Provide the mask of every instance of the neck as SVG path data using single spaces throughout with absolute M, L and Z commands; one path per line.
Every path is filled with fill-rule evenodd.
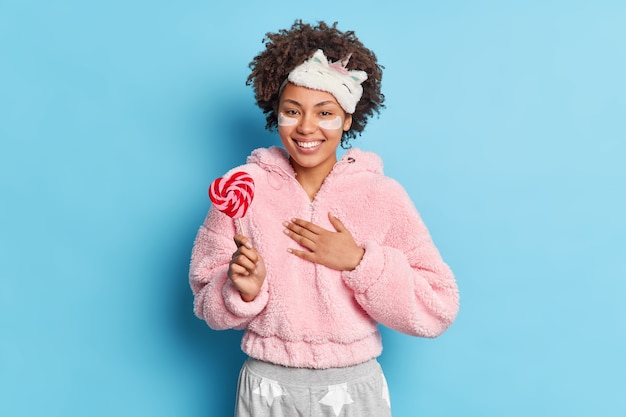
M 296 173 L 296 178 L 307 194 L 312 202 L 324 181 L 333 168 L 336 160 L 331 165 L 329 164 L 326 166 L 322 165 L 311 168 L 300 167 L 291 160 L 290 161 Z

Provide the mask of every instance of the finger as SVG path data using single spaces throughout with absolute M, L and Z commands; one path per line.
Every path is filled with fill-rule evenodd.
M 347 230 L 346 228 L 340 220 L 330 212 L 329 211 L 328 216 L 329 220 L 337 232 L 342 232 Z
M 259 260 L 259 256 L 255 249 L 250 249 L 246 246 L 242 246 L 237 250 L 236 254 L 240 254 L 246 257 L 252 262 L 256 264 Z
M 234 236 L 235 245 L 236 244 L 238 248 L 242 246 L 244 246 L 250 249 L 253 247 L 249 238 L 243 235 L 239 234 L 238 234 Z
M 231 257 L 231 261 L 233 261 L 239 257 L 242 256 L 246 257 L 252 262 L 256 264 L 259 260 L 259 256 L 257 252 L 253 249 L 248 249 L 248 248 L 244 246 L 240 246 L 232 255 Z
M 297 224 L 293 222 L 285 221 L 282 223 L 285 228 L 285 233 L 289 234 L 289 232 L 302 236 L 307 236 L 311 237 L 315 234 L 309 232 L 309 231 L 300 225 Z
M 287 251 L 292 254 L 300 258 L 313 262 L 315 262 L 315 258 L 316 258 L 314 253 L 309 251 L 303 251 L 289 248 Z
M 256 267 L 256 261 L 251 259 L 247 256 L 243 254 L 240 254 L 234 258 L 231 263 L 234 265 L 238 265 L 250 272 L 254 271 Z
M 232 279 L 233 275 L 240 276 L 247 276 L 250 274 L 248 270 L 239 264 L 233 263 L 230 267 L 230 275 Z
M 309 232 L 304 229 L 300 228 L 295 228 L 295 230 L 293 225 L 289 225 L 284 229 L 284 233 L 293 240 L 303 246 L 309 249 L 313 249 L 315 242 L 313 239 L 315 239 L 316 235 Z
M 298 230 L 305 230 L 310 232 L 316 235 L 321 233 L 325 231 L 324 229 L 314 223 L 301 219 L 297 218 L 292 218 L 290 224 L 292 225 Z

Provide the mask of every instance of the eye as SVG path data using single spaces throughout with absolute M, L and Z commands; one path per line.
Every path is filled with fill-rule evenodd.
M 320 115 L 324 117 L 328 117 L 332 115 L 332 112 L 328 111 L 322 111 L 321 110 Z
M 292 116 L 300 114 L 299 113 L 297 110 L 293 109 L 289 109 L 282 112 L 286 115 Z

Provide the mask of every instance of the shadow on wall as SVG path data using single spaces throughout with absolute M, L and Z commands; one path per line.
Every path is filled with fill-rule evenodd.
M 216 415 L 233 415 L 237 384 L 239 371 L 246 357 L 240 348 L 242 332 L 233 330 L 221 331 L 215 331 L 210 328 L 193 314 L 193 296 L 189 287 L 181 284 L 174 300 L 176 334 L 180 337 L 181 343 L 185 345 L 185 351 L 196 372 L 189 375 L 189 379 L 199 384 L 195 395 L 191 395 L 189 401 L 195 403 L 190 405 L 189 409 L 198 412 L 191 414 L 199 416 Z M 180 273 L 181 283 L 186 281 L 186 273 Z
M 242 364 L 246 357 L 240 348 L 242 332 L 233 330 L 221 331 L 214 331 L 193 314 L 193 296 L 188 283 L 189 263 L 193 241 L 209 204 L 207 195 L 207 204 L 198 209 L 188 210 L 195 214 L 185 217 L 188 221 L 184 228 L 185 232 L 176 237 L 178 242 L 173 276 L 177 282 L 172 307 L 174 332 L 182 341 L 198 373 L 190 379 L 201 375 L 202 386 L 198 388 L 199 395 L 191 398 L 198 403 L 191 409 L 199 409 L 198 415 L 233 415 L 238 376 Z M 206 174 L 212 179 L 222 175 L 228 170 L 245 162 L 246 158 L 254 149 L 271 144 L 277 134 L 265 131 L 265 118 L 259 109 L 245 105 L 247 99 L 230 96 L 226 99 L 212 97 L 211 105 L 198 122 L 201 127 L 199 132 L 199 152 L 208 152 L 207 169 L 201 169 L 202 175 Z
M 252 150 L 261 147 L 266 147 L 279 142 L 278 136 L 278 132 L 270 132 L 265 129 L 265 116 L 260 109 L 254 108 L 253 111 L 248 112 L 240 117 L 232 118 L 234 117 L 227 118 L 229 129 L 232 133 L 232 143 L 224 144 L 224 148 L 229 148 L 232 156 L 231 161 L 235 164 L 243 163 Z M 235 110 L 230 112 L 231 115 L 236 115 L 237 103 L 232 106 Z
M 198 151 L 206 152 L 209 174 L 213 177 L 221 176 L 230 169 L 245 163 L 247 157 L 254 149 L 279 143 L 277 131 L 270 132 L 265 129 L 265 116 L 260 109 L 255 106 L 254 101 L 249 95 L 234 95 L 212 97 L 210 105 L 203 105 L 204 109 L 196 120 Z

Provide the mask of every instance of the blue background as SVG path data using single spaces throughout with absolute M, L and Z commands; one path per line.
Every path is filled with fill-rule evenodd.
M 274 134 L 263 131 L 264 121 L 245 82 L 251 58 L 262 49 L 263 34 L 290 26 L 295 19 L 337 21 L 341 30 L 353 29 L 386 68 L 383 84 L 388 106 L 354 144 L 382 154 L 387 174 L 406 185 L 441 251 L 457 275 L 463 302 L 457 322 L 440 338 L 427 341 L 384 330 L 385 349 L 381 361 L 387 372 L 395 416 L 581 416 L 626 417 L 626 220 L 626 167 L 626 7 L 622 1 L 384 1 L 298 3 L 114 0 L 108 2 L 0 0 L 0 416 L 230 416 L 241 360 L 238 331 L 214 332 L 194 316 L 187 274 L 192 240 L 210 204 L 206 192 L 210 181 L 241 162 L 253 148 L 280 143 Z

